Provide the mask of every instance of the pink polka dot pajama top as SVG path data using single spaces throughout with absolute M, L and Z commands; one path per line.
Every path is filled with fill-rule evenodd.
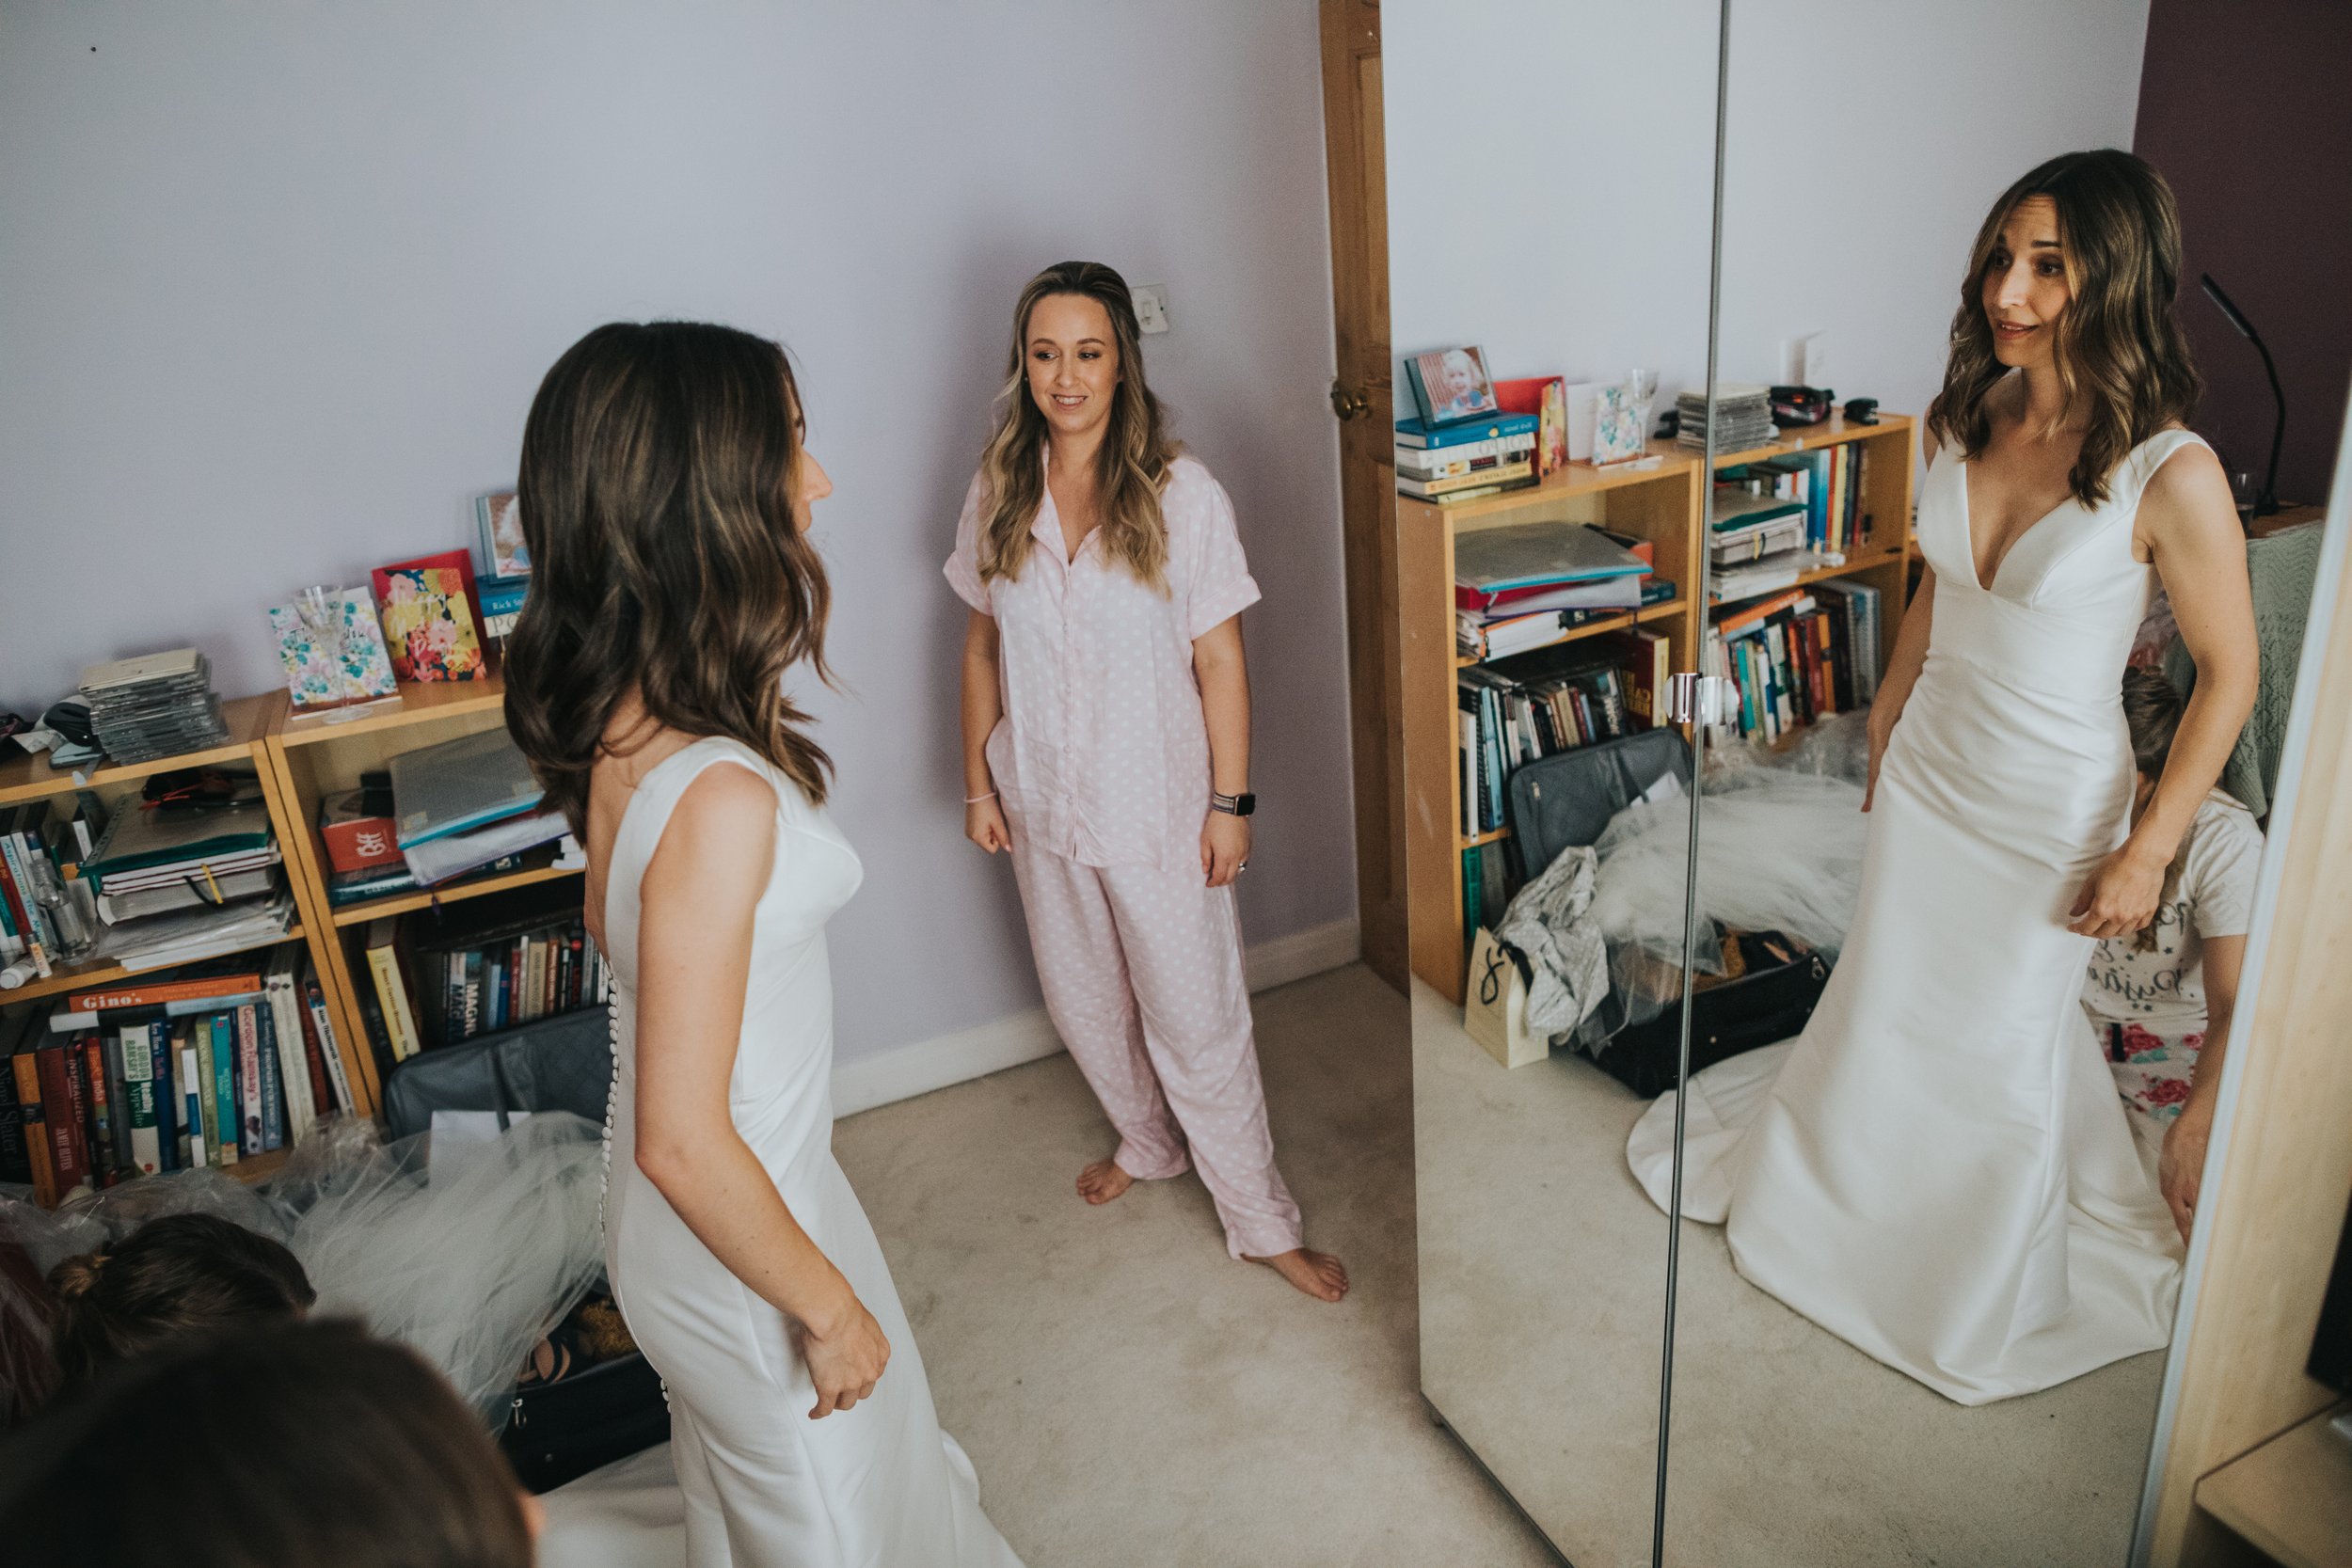
M 1034 543 L 1018 578 L 982 582 L 977 560 L 982 481 L 968 489 L 946 575 L 960 598 L 997 622 L 1002 713 L 985 752 L 1012 838 L 1011 856 L 1048 1014 L 1120 1136 L 1117 1164 L 1136 1179 L 1167 1179 L 1194 1165 L 1213 1197 L 1233 1256 L 1272 1257 L 1302 1245 L 1300 1216 L 1275 1164 L 1254 1039 L 1232 888 L 1206 887 L 1199 846 L 1212 788 L 1207 723 L 1192 664 L 1192 642 L 1262 596 L 1248 569 L 1229 497 L 1202 465 L 1178 457 L 1161 499 L 1168 543 L 1165 594 L 1104 554 L 1098 531 L 1070 558 L 1049 490 L 1033 525 Z

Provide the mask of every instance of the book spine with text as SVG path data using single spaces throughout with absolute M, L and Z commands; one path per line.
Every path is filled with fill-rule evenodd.
M 249 1158 L 264 1152 L 262 1118 L 262 1096 L 259 1022 L 255 1006 L 246 1005 L 238 1007 L 235 1018 L 237 1074 L 240 1117 L 239 1141 L 242 1153 Z
M 144 1175 L 159 1174 L 160 1164 L 151 1031 L 147 1025 L 120 1032 L 118 1038 L 122 1055 L 133 1166 Z
M 178 1048 L 179 1083 L 186 1086 L 181 1108 L 185 1127 L 183 1137 L 189 1169 L 203 1168 L 208 1164 L 203 1105 L 206 1095 L 197 1050 L 191 1039 L 183 1037 Z
M 213 1140 L 221 1165 L 235 1164 L 241 1157 L 241 1121 L 237 1088 L 238 1071 L 233 1014 L 223 1012 L 210 1016 L 209 1048 L 213 1063 L 213 1089 L 216 1128 Z
M 260 1088 L 260 1117 L 259 1128 L 262 1152 L 278 1149 L 283 1146 L 284 1088 L 280 1073 L 280 1053 L 275 1008 L 265 1005 L 256 1009 L 256 1052 Z
M 55 1149 L 44 1106 L 37 1048 L 29 1042 L 19 1049 L 8 1064 L 24 1119 L 31 1180 L 37 1203 L 45 1208 L 55 1207 L 59 1196 Z
M 356 1102 L 345 1064 L 340 1053 L 338 1039 L 328 1014 L 321 984 L 313 974 L 305 980 L 309 1005 L 322 1056 L 337 1107 L 346 1114 L 356 1114 Z

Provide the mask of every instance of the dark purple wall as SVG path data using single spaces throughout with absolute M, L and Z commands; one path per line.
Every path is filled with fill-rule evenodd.
M 2199 275 L 2209 271 L 2262 334 L 2277 363 L 2289 414 L 2278 481 L 2282 500 L 2324 501 L 2342 432 L 2352 369 L 2352 4 L 2332 0 L 2152 0 L 2134 150 L 2164 173 L 2177 195 L 2185 236 L 2181 311 L 2209 389 L 2196 427 L 2220 449 L 2229 467 L 2251 471 L 2259 484 L 2270 440 L 2273 407 L 2258 355 L 2201 292 Z

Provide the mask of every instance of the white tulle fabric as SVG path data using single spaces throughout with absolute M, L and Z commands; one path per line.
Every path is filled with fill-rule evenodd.
M 1919 544 L 1936 574 L 1931 648 L 1881 768 L 1851 930 L 1812 1022 L 1786 1051 L 1749 1053 L 1696 1076 L 1690 1087 L 1694 1134 L 1685 1143 L 1686 1205 L 1692 1217 L 1725 1217 L 1732 1258 L 1746 1277 L 1859 1348 L 1966 1405 L 2042 1389 L 2168 1341 L 2179 1275 L 2177 1242 L 2101 1059 L 2088 1048 L 2076 1001 L 2094 942 L 2065 928 L 2083 880 L 2126 832 L 2134 772 L 2120 701 L 2121 675 L 2154 576 L 2131 555 L 2132 522 L 2148 478 L 2193 435 L 2169 431 L 2134 449 L 2111 478 L 2109 499 L 2093 509 L 2070 500 L 2033 525 L 1983 587 L 1974 574 L 1963 464 L 1946 456 L 1930 469 L 1919 506 Z M 1654 1198 L 1666 1197 L 1658 1151 L 1674 1109 L 1667 1095 L 1643 1118 L 1628 1151 Z
M 487 1143 L 467 1144 L 464 1157 L 434 1161 L 430 1132 L 383 1144 L 373 1122 L 336 1117 L 320 1122 L 282 1170 L 258 1190 L 214 1167 L 179 1172 L 79 1196 L 53 1213 L 11 1193 L 0 1193 L 0 1245 L 13 1243 L 40 1275 L 67 1257 L 110 1248 L 150 1220 L 183 1212 L 210 1212 L 289 1245 L 305 1269 L 322 1313 L 358 1318 L 378 1333 L 407 1343 L 441 1370 L 491 1427 L 501 1427 L 528 1351 L 582 1297 L 602 1269 L 602 1241 L 596 1223 L 601 1130 L 578 1116 L 555 1113 L 523 1118 Z M 12 1333 L 41 1324 L 46 1294 L 0 1270 L 0 1316 Z M 38 1389 L 11 1388 L 9 1402 L 37 1395 Z

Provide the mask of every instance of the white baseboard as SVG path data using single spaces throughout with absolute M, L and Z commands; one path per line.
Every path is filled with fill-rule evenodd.
M 834 1115 L 845 1117 L 1058 1053 L 1064 1047 L 1041 1006 L 969 1029 L 889 1049 L 836 1065 L 832 1083 Z M 1245 951 L 1246 980 L 1253 994 L 1355 962 L 1361 952 L 1358 921 L 1351 917 L 1252 946 Z

